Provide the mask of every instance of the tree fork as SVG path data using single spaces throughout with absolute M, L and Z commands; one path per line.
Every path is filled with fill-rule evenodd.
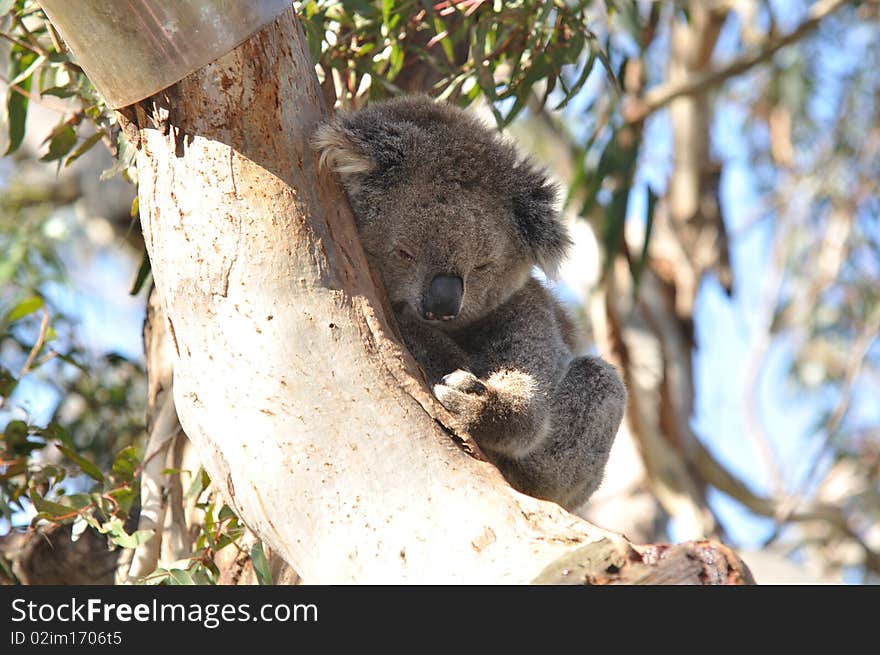
M 227 55 L 125 112 L 138 145 L 139 204 L 145 239 L 174 350 L 174 399 L 182 427 L 196 446 L 205 469 L 246 524 L 310 583 L 502 583 L 561 582 L 577 566 L 579 582 L 626 581 L 631 562 L 663 571 L 670 558 L 647 558 L 621 538 L 584 522 L 556 505 L 516 493 L 480 454 L 467 435 L 449 438 L 457 427 L 430 393 L 418 368 L 395 336 L 392 317 L 369 271 L 344 194 L 329 174 L 320 174 L 308 141 L 314 127 L 328 115 L 299 24 L 291 9 Z M 747 572 L 728 550 L 712 545 L 729 570 L 746 571 L 733 581 L 750 581 Z M 676 580 L 700 582 L 712 578 L 680 575 Z

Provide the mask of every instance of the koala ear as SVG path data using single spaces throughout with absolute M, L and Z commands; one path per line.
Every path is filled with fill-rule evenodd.
M 532 253 L 538 266 L 550 277 L 555 277 L 558 267 L 572 242 L 564 225 L 560 223 L 558 213 L 555 207 L 557 192 L 556 186 L 543 175 L 533 173 L 524 188 L 513 195 L 513 212 L 518 232 Z
M 316 131 L 311 140 L 312 145 L 319 154 L 319 167 L 328 168 L 341 175 L 368 174 L 375 168 L 375 163 L 364 149 L 359 147 L 342 126 L 335 122 L 321 125 Z
M 362 115 L 344 117 L 320 126 L 311 139 L 312 146 L 320 153 L 319 166 L 329 168 L 339 174 L 346 183 L 354 176 L 365 176 L 381 171 L 383 175 L 393 170 L 403 162 L 406 142 L 406 135 L 401 126 L 393 123 L 362 120 Z

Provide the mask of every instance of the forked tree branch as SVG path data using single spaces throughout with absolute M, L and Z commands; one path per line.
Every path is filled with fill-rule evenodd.
M 624 117 L 628 122 L 633 123 L 641 121 L 651 114 L 679 97 L 701 93 L 737 75 L 744 73 L 756 65 L 768 60 L 784 47 L 797 41 L 815 30 L 823 19 L 849 3 L 845 0 L 820 0 L 811 7 L 807 18 L 797 28 L 785 35 L 777 38 L 770 37 L 763 43 L 750 49 L 741 56 L 726 64 L 689 77 L 683 83 L 667 83 L 649 90 L 640 98 L 633 98 L 623 111 Z

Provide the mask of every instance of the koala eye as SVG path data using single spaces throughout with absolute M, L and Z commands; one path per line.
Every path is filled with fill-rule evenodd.
M 411 252 L 404 248 L 399 247 L 395 249 L 395 254 L 401 259 L 405 261 L 415 261 L 415 256 Z
M 473 270 L 478 272 L 480 271 L 484 271 L 488 269 L 492 266 L 493 262 L 489 261 L 474 267 L 474 269 Z

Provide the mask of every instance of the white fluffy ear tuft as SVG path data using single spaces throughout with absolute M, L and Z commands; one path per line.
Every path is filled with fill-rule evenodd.
M 320 153 L 319 162 L 319 168 L 329 168 L 341 175 L 347 175 L 368 174 L 374 171 L 376 164 L 374 160 L 351 139 L 344 128 L 334 123 L 321 125 L 317 130 L 311 140 L 312 146 Z
M 557 188 L 540 169 L 530 168 L 523 168 L 522 187 L 513 197 L 513 213 L 520 236 L 532 253 L 536 264 L 552 279 L 556 277 L 560 265 L 572 243 L 566 228 L 561 222 L 556 208 Z

